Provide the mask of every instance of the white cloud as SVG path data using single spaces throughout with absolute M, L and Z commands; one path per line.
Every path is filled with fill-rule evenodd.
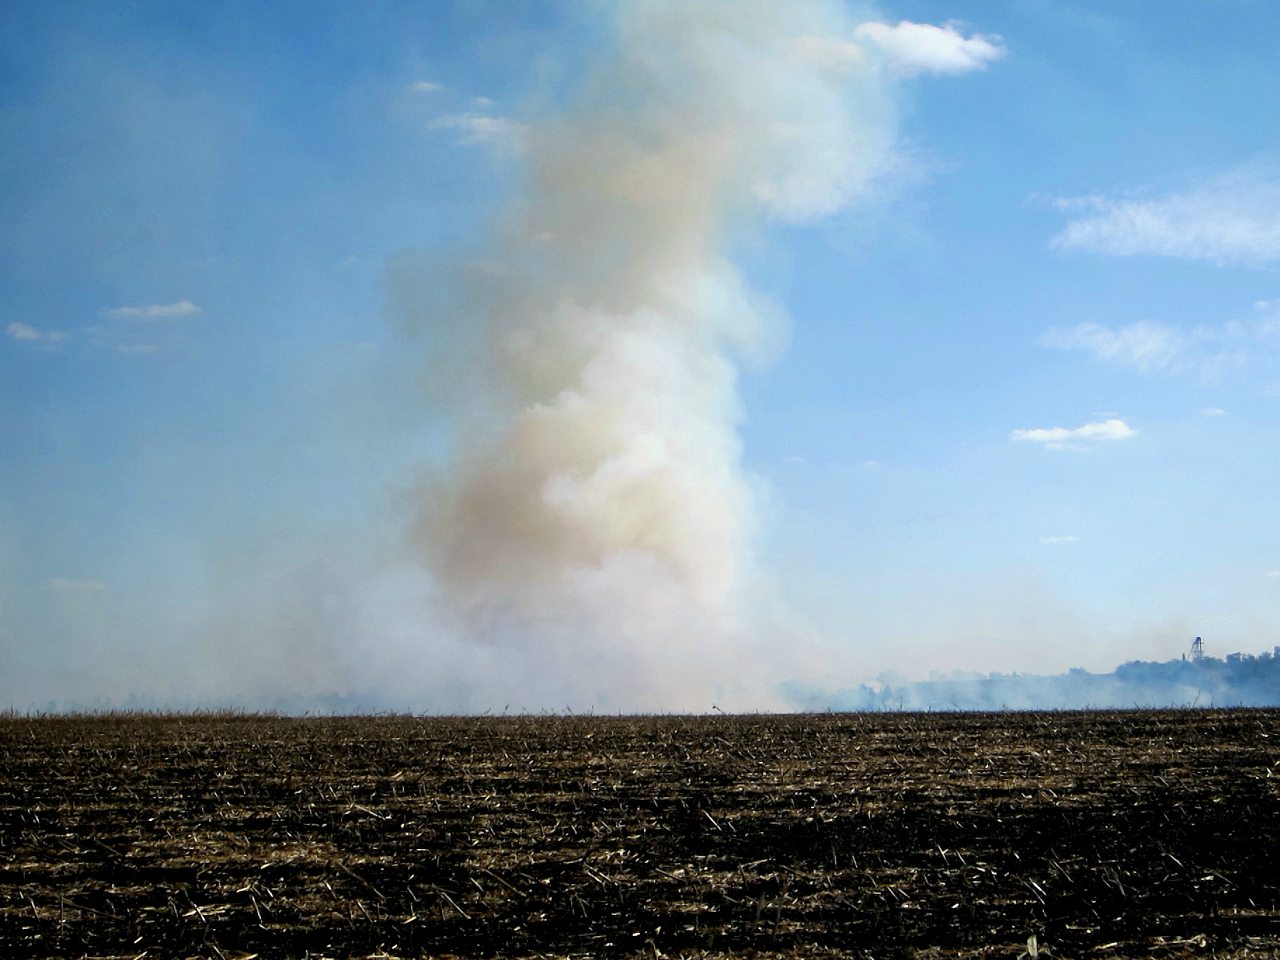
M 32 326 L 18 322 L 12 322 L 7 326 L 6 331 L 11 338 L 22 341 L 32 341 L 41 339 L 41 332 Z
M 52 344 L 63 343 L 67 338 L 67 334 L 59 330 L 44 330 L 22 322 L 12 322 L 7 326 L 5 331 L 11 339 L 27 342 L 35 342 L 40 341 Z
M 1213 418 L 1225 416 L 1227 412 L 1225 409 L 1217 407 L 1205 407 L 1200 410 L 1200 415 L 1203 417 Z
M 48 580 L 49 589 L 61 592 L 100 592 L 107 590 L 107 585 L 102 581 L 94 579 L 68 578 L 59 577 Z
M 1151 321 L 1142 321 L 1118 327 L 1108 327 L 1092 322 L 1050 329 L 1041 339 L 1041 344 L 1052 349 L 1083 351 L 1101 362 L 1130 367 L 1146 372 L 1195 372 L 1208 381 L 1215 379 L 1227 368 L 1245 366 L 1252 357 L 1275 350 L 1273 340 L 1280 331 L 1280 324 L 1272 319 L 1183 328 Z
M 418 81 L 410 84 L 410 89 L 416 92 L 423 93 L 433 93 L 442 91 L 445 89 L 443 84 L 437 82 L 427 81 Z
M 1052 546 L 1075 544 L 1081 542 L 1081 538 L 1074 535 L 1055 535 L 1051 536 L 1040 537 L 1040 543 Z
M 1246 167 L 1165 195 L 1114 199 L 1099 196 L 1057 200 L 1057 208 L 1081 213 L 1050 241 L 1058 249 L 1080 249 L 1117 256 L 1150 255 L 1199 260 L 1217 264 L 1261 264 L 1280 260 L 1280 172 L 1270 168 Z
M 140 306 L 125 306 L 111 309 L 104 311 L 104 315 L 112 319 L 140 319 L 144 320 L 163 319 L 178 319 L 195 315 L 201 313 L 201 308 L 188 300 L 183 300 L 170 304 L 163 304 Z
M 145 356 L 165 353 L 183 344 L 185 340 L 178 327 L 161 328 L 140 324 L 93 324 L 83 327 L 79 332 L 85 341 L 94 347 L 123 356 Z
M 882 22 L 864 22 L 854 30 L 855 39 L 877 47 L 887 66 L 896 73 L 909 76 L 925 73 L 954 74 L 985 69 L 989 63 L 1004 56 L 1007 52 L 999 36 L 975 34 L 966 38 L 953 22 L 942 26 L 904 21 L 892 26 Z
M 1054 427 L 1050 428 L 1015 429 L 1009 435 L 1010 440 L 1016 442 L 1029 442 L 1041 444 L 1050 449 L 1058 449 L 1068 447 L 1075 441 L 1091 442 L 1127 439 L 1137 435 L 1137 431 L 1120 418 L 1111 418 L 1105 420 L 1087 423 L 1075 428 Z
M 1081 350 L 1091 353 L 1095 358 L 1145 370 L 1169 368 L 1181 359 L 1188 349 L 1188 335 L 1168 325 L 1152 322 L 1142 321 L 1118 328 L 1108 328 L 1092 322 L 1084 322 L 1073 327 L 1052 329 L 1041 339 L 1044 345 L 1055 349 L 1068 350 Z
M 456 130 L 459 134 L 459 143 L 488 145 L 506 149 L 523 149 L 527 132 L 526 127 L 503 117 L 469 112 L 468 113 L 442 115 L 431 123 L 432 128 Z
M 1280 580 L 1280 569 L 1274 569 L 1266 572 L 1265 576 L 1270 579 Z

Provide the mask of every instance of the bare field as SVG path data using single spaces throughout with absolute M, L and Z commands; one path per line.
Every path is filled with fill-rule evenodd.
M 9 957 L 780 957 L 1280 957 L 1280 710 L 1220 711 L 716 717 L 313 718 L 120 716 L 0 719 L 0 956 Z

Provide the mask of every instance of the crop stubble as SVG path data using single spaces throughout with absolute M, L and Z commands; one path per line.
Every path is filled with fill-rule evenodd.
M 1221 711 L 661 717 L 319 718 L 118 715 L 0 719 L 0 955 L 8 957 L 662 957 L 1017 957 L 1048 949 L 1054 957 L 1280 957 L 1280 711 Z

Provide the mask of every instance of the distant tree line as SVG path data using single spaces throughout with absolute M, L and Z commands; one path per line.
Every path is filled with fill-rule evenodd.
M 922 681 L 904 681 L 888 676 L 830 693 L 792 685 L 787 691 L 801 708 L 864 711 L 903 710 L 972 710 L 1280 706 L 1280 646 L 1271 652 L 1257 655 L 1234 653 L 1220 659 L 1210 657 L 1184 658 L 1163 662 L 1130 661 L 1110 673 L 1096 674 L 1077 668 L 1058 675 L 995 674 L 981 675 L 954 675 Z

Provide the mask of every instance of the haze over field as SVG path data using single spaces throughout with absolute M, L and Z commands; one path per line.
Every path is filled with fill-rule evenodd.
M 346 695 L 411 710 L 807 708 L 880 672 L 1107 670 L 1126 659 L 1169 659 L 1202 633 L 1216 654 L 1280 644 L 1280 270 L 1280 66 L 1273 55 L 1280 10 L 1266 0 L 1172 8 L 1069 2 L 879 4 L 698 0 L 615 4 L 186 4 L 8 3 L 1 13 L 0 178 L 0 706 L 325 703 Z

